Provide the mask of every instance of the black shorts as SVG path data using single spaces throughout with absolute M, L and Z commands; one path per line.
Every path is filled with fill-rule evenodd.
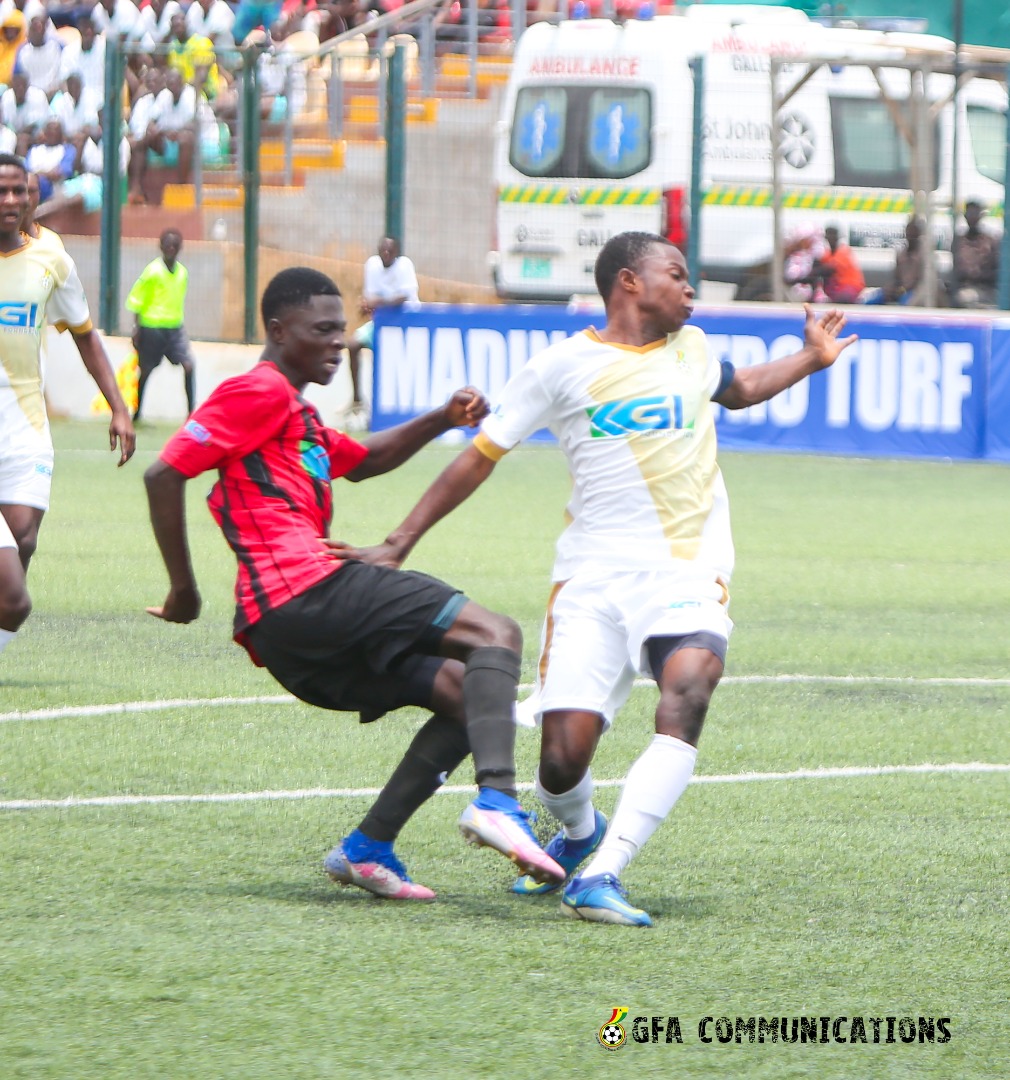
M 413 571 L 394 570 L 351 561 L 303 594 L 267 614 L 247 631 L 248 641 L 257 656 L 278 682 L 300 699 L 325 709 L 358 712 L 365 723 L 403 705 L 430 705 L 434 677 L 445 660 L 437 654 L 443 637 L 468 599 L 458 590 L 435 578 Z
M 183 327 L 171 328 L 159 328 L 140 326 L 137 354 L 139 367 L 143 371 L 150 372 L 157 368 L 164 357 L 175 365 L 188 363 L 192 367 L 195 363 L 188 337 Z

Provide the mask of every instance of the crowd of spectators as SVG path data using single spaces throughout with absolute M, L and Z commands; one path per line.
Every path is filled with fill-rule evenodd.
M 148 201 L 147 176 L 151 166 L 173 168 L 181 179 L 189 179 L 198 149 L 206 165 L 224 160 L 232 143 L 237 115 L 236 71 L 241 57 L 236 47 L 248 39 L 260 45 L 264 121 L 275 121 L 304 99 L 304 81 L 279 54 L 284 42 L 294 31 L 306 31 L 321 42 L 400 4 L 398 0 L 339 0 L 141 0 L 0 0 L 0 151 L 19 152 L 41 176 L 44 215 L 69 199 L 95 210 L 101 206 L 102 144 L 105 121 L 117 126 L 121 167 L 131 203 Z M 121 40 L 127 59 L 123 99 L 118 108 L 105 108 L 105 53 L 109 38 Z

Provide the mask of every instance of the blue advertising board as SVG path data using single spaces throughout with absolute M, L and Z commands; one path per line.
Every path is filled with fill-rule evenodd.
M 735 412 L 719 409 L 719 441 L 724 448 L 767 449 L 866 456 L 1010 459 L 1010 320 L 955 314 L 916 315 L 902 308 L 851 313 L 846 331 L 860 336 L 829 371 L 817 374 L 762 405 Z M 443 403 L 455 388 L 472 383 L 494 401 L 507 379 L 549 343 L 603 321 L 602 310 L 568 311 L 560 306 L 534 305 L 484 307 L 429 305 L 413 311 L 385 307 L 376 312 L 376 349 L 373 380 L 373 428 L 384 429 Z M 741 367 L 763 363 L 797 351 L 803 342 L 803 313 L 798 307 L 761 308 L 699 307 L 691 321 L 705 330 L 713 353 Z M 999 433 L 991 446 L 986 434 Z

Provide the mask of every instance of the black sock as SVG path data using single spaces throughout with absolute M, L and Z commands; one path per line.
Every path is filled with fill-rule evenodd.
M 433 715 L 414 737 L 403 758 L 358 827 L 367 836 L 378 841 L 394 841 L 409 818 L 438 788 L 470 751 L 466 731 L 462 724 L 442 716 Z
M 185 392 L 187 400 L 188 412 L 193 413 L 195 406 L 195 374 L 193 370 L 184 371 L 184 380 Z
M 478 785 L 496 789 L 514 798 L 516 794 L 514 749 L 515 741 L 515 726 L 513 714 L 521 663 L 519 654 L 511 649 L 490 646 L 476 649 L 466 662 L 463 683 L 463 695 L 467 721 L 467 731 Z

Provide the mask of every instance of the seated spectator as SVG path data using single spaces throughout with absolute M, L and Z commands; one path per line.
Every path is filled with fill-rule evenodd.
M 5 17 L 0 28 L 0 85 L 9 86 L 14 69 L 17 54 L 20 48 L 27 40 L 27 30 L 26 21 L 22 12 L 13 9 Z
M 27 40 L 21 47 L 17 55 L 16 66 L 27 75 L 30 84 L 42 90 L 50 101 L 59 90 L 62 82 L 61 71 L 61 62 L 62 46 L 57 37 L 46 39 L 46 30 L 47 18 L 43 15 L 36 15 L 28 21 Z
M 140 28 L 139 39 L 143 47 L 151 54 L 156 54 L 158 48 L 167 42 L 171 34 L 171 18 L 177 14 L 184 14 L 184 10 L 178 0 L 145 0 L 140 9 Z
M 102 103 L 96 100 L 93 93 L 85 90 L 79 73 L 70 72 L 65 79 L 63 89 L 52 101 L 51 112 L 61 122 L 65 136 L 79 152 L 88 138 L 97 137 L 99 127 L 99 112 Z
M 27 153 L 26 162 L 28 170 L 35 173 L 39 177 L 41 203 L 45 202 L 73 175 L 77 154 L 75 147 L 65 138 L 61 123 L 57 118 L 52 117 L 43 126 L 42 141 L 32 146 Z
M 78 27 L 80 38 L 79 45 L 69 46 L 63 49 L 61 74 L 64 80 L 72 71 L 80 74 L 83 88 L 101 105 L 104 101 L 105 37 L 97 33 L 93 20 L 89 16 L 79 20 Z
M 131 0 L 98 0 L 92 10 L 91 17 L 97 31 L 108 37 L 114 37 L 126 40 L 139 40 L 143 32 L 139 9 Z
M 24 156 L 32 144 L 38 140 L 43 126 L 49 118 L 49 102 L 47 96 L 41 89 L 31 86 L 26 75 L 17 70 L 12 74 L 10 86 L 0 97 L 0 121 L 15 133 L 16 139 L 17 153 Z
M 788 298 L 792 300 L 809 301 L 816 298 L 815 289 L 817 279 L 814 275 L 814 266 L 827 251 L 827 246 L 821 231 L 813 226 L 803 226 L 794 230 L 786 240 L 784 250 L 783 276 Z
M 327 40 L 361 24 L 366 19 L 366 12 L 360 0 L 317 0 L 316 12 L 318 17 L 318 35 L 321 41 Z
M 924 302 L 923 287 L 926 254 L 922 241 L 925 230 L 924 221 L 913 216 L 906 224 L 904 232 L 905 246 L 896 250 L 894 270 L 890 281 L 882 288 L 878 289 L 864 302 L 870 304 L 897 304 L 921 307 Z M 936 302 L 941 303 L 942 297 L 938 296 Z
M 41 16 L 48 18 L 46 4 L 40 0 L 0 0 L 0 24 L 12 11 L 17 11 L 23 14 L 26 31 L 31 19 L 36 16 Z M 47 28 L 47 34 L 55 34 L 55 30 L 49 22 Z
M 197 92 L 193 86 L 185 84 L 178 69 L 170 68 L 165 75 L 165 85 L 152 104 L 147 105 L 147 124 L 142 136 L 131 138 L 131 156 L 129 176 L 129 202 L 143 203 L 148 201 L 144 186 L 148 166 L 153 163 L 177 167 L 180 179 L 186 180 L 190 175 L 193 158 L 197 109 Z M 147 94 L 143 95 L 134 105 L 135 113 Z M 134 118 L 131 114 L 131 129 L 134 129 Z
M 280 24 L 284 26 L 287 33 L 292 33 L 302 30 L 307 30 L 319 37 L 325 17 L 318 9 L 317 0 L 283 0 L 280 14 L 277 21 L 271 29 L 271 36 L 273 36 L 275 28 Z
M 267 30 L 276 22 L 280 14 L 282 4 L 281 0 L 240 0 L 236 10 L 236 19 L 233 29 L 233 36 L 236 44 L 242 44 L 251 31 L 260 28 Z
M 224 50 L 233 48 L 235 43 L 232 32 L 236 19 L 235 13 L 225 0 L 193 0 L 186 13 L 185 19 L 189 33 L 195 37 L 203 37 L 209 39 L 216 50 Z
M 171 32 L 168 42 L 167 66 L 179 72 L 184 83 L 196 85 L 211 102 L 218 96 L 222 79 L 213 44 L 208 37 L 191 33 L 185 16 L 176 13 L 171 19 Z
M 823 231 L 828 250 L 822 254 L 813 267 L 813 276 L 820 279 L 821 287 L 827 299 L 835 303 L 852 304 L 857 303 L 865 287 L 865 279 L 850 247 L 840 242 L 839 229 L 834 226 L 829 226 Z
M 37 211 L 36 218 L 41 218 L 67 209 L 76 209 L 85 213 L 99 212 L 103 205 L 104 146 L 100 130 L 97 138 L 89 138 L 82 147 L 76 162 L 76 175 L 65 181 L 60 190 Z M 119 156 L 119 175 L 127 176 L 130 157 L 130 146 L 124 134 L 120 139 Z
M 260 114 L 265 124 L 281 124 L 290 111 L 295 117 L 304 107 L 307 94 L 305 71 L 302 65 L 291 63 L 291 56 L 285 54 L 282 47 L 290 29 L 289 25 L 280 19 L 271 28 L 268 43 L 258 58 L 258 76 L 260 99 Z
M 996 238 L 980 228 L 980 222 L 986 210 L 979 202 L 972 200 L 965 204 L 964 218 L 967 226 L 966 231 L 955 236 L 952 243 L 952 269 L 951 292 L 953 306 L 965 308 L 995 307 L 999 262 L 999 244 Z

